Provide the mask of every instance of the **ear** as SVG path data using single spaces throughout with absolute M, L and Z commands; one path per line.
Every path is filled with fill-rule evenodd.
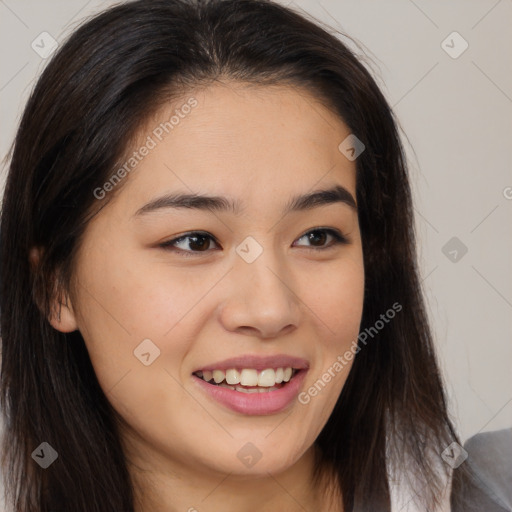
M 61 290 L 55 290 L 51 300 L 50 311 L 48 318 L 49 323 L 57 330 L 64 333 L 72 332 L 78 329 L 75 312 L 74 312 L 69 295 Z M 33 247 L 30 251 L 29 256 L 29 260 L 32 270 L 35 271 L 38 265 L 42 252 L 42 248 Z
M 51 312 L 48 318 L 49 323 L 57 330 L 64 333 L 72 332 L 78 329 L 75 313 L 74 313 L 71 302 L 67 294 L 63 296 L 59 296 L 56 300 L 52 302 Z

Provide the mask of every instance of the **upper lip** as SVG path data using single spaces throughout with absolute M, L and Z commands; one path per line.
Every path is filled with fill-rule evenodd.
M 197 369 L 193 372 L 208 370 L 226 370 L 236 368 L 242 368 L 255 369 L 260 371 L 270 368 L 281 368 L 289 367 L 297 369 L 306 369 L 310 367 L 308 361 L 302 358 L 281 354 L 262 356 L 254 355 L 243 355 L 208 364 Z

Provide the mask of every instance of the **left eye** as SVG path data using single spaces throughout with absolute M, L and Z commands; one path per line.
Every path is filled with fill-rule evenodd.
M 326 228 L 316 228 L 311 230 L 298 239 L 306 238 L 310 242 L 317 243 L 317 242 L 321 243 L 319 247 L 312 245 L 316 249 L 327 249 L 335 245 L 342 244 L 347 244 L 348 242 L 347 238 L 337 230 Z M 324 247 L 323 242 L 330 236 L 334 240 L 328 245 Z
M 208 233 L 196 231 L 185 234 L 173 239 L 160 244 L 160 247 L 171 250 L 176 249 L 183 253 L 188 253 L 187 256 L 194 253 L 207 252 L 212 241 L 217 245 L 219 245 L 214 237 Z M 316 250 L 325 250 L 330 248 L 335 245 L 348 243 L 347 239 L 342 233 L 337 230 L 328 228 L 315 228 L 301 236 L 298 240 L 306 239 L 311 244 L 310 247 Z M 330 236 L 332 239 L 330 245 L 324 245 Z

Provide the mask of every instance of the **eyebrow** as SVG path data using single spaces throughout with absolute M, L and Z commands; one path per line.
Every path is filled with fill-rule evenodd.
M 234 201 L 225 197 L 204 195 L 195 193 L 185 194 L 178 193 L 176 194 L 168 194 L 154 199 L 137 210 L 134 216 L 140 216 L 163 209 L 172 208 L 185 208 L 216 212 L 226 212 L 230 211 L 236 215 L 240 215 L 243 210 L 242 204 L 238 201 Z M 338 203 L 342 203 L 347 205 L 357 212 L 357 204 L 352 194 L 342 186 L 338 185 L 329 189 L 317 190 L 306 194 L 293 197 L 285 206 L 283 212 L 285 214 L 292 212 L 305 211 L 322 206 Z

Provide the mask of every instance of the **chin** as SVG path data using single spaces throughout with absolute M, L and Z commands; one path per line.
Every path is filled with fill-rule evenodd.
M 229 443 L 232 448 L 229 447 L 212 460 L 208 461 L 219 473 L 229 473 L 242 479 L 249 477 L 253 479 L 259 477 L 268 477 L 268 473 L 275 474 L 285 471 L 295 464 L 300 459 L 300 455 L 293 446 L 287 447 L 282 444 L 276 449 L 275 443 L 255 440 L 254 442 L 250 441 L 237 441 Z M 252 437 L 248 434 L 247 439 Z

